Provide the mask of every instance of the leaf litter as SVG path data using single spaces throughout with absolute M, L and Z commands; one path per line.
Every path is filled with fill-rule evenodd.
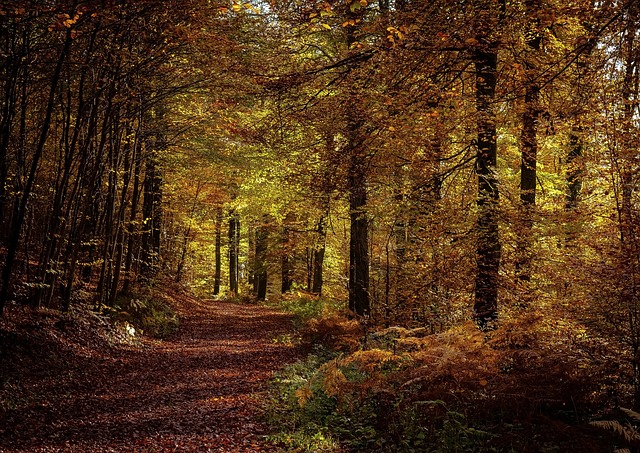
M 83 329 L 73 329 L 72 341 L 62 345 L 65 334 L 60 332 L 60 314 L 48 313 L 51 321 L 37 327 L 38 336 L 31 333 L 24 335 L 24 324 L 3 320 L 0 326 L 0 340 L 12 339 L 22 346 L 22 353 L 30 353 L 30 360 L 4 360 L 3 379 L 0 383 L 0 452 L 275 452 L 279 449 L 265 439 L 269 429 L 261 420 L 261 396 L 272 373 L 298 357 L 295 347 L 272 340 L 291 331 L 290 316 L 263 307 L 197 299 L 168 289 L 167 295 L 181 319 L 180 332 L 165 341 L 143 338 L 134 344 L 122 342 L 110 346 L 99 339 L 91 338 L 86 323 L 79 323 Z

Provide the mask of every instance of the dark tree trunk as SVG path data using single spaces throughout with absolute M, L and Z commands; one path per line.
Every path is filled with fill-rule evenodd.
M 230 292 L 235 295 L 238 295 L 239 259 L 239 249 L 240 227 L 240 222 L 238 214 L 234 211 L 231 211 L 229 218 L 229 232 L 228 236 L 229 240 L 228 246 L 229 250 L 229 278 Z
M 159 263 L 160 247 L 162 212 L 161 208 L 162 198 L 162 178 L 157 161 L 157 152 L 153 152 L 146 160 L 145 177 L 143 183 L 144 194 L 143 197 L 143 220 L 144 228 L 142 238 L 141 275 L 142 279 L 148 279 L 153 277 L 158 271 Z
M 125 152 L 124 177 L 116 221 L 116 234 L 114 243 L 113 262 L 113 272 L 110 284 L 111 287 L 109 295 L 109 305 L 114 306 L 118 292 L 123 264 L 125 241 L 125 234 L 126 230 L 125 221 L 127 198 L 133 168 L 131 164 L 131 150 L 127 149 Z
M 578 126 L 573 126 L 569 136 L 569 149 L 567 155 L 567 171 L 566 175 L 567 191 L 565 207 L 566 211 L 574 210 L 578 205 L 579 196 L 582 188 L 582 179 L 584 172 L 584 168 L 582 160 L 583 149 L 582 138 L 582 129 Z
M 349 104 L 346 110 L 346 137 L 347 141 L 345 153 L 349 160 L 348 182 L 350 218 L 350 255 L 349 278 L 349 309 L 358 316 L 368 316 L 370 310 L 369 279 L 369 223 L 368 214 L 366 210 L 367 198 L 366 180 L 368 160 L 365 150 L 365 130 L 366 121 L 364 112 L 360 108 L 360 94 L 357 86 L 353 86 L 349 94 Z M 361 19 L 362 10 L 351 11 L 347 10 L 347 18 L 354 23 L 345 27 L 347 48 L 351 48 L 356 41 L 356 25 Z
M 16 34 L 6 30 L 3 36 L 7 44 L 4 50 L 8 56 L 5 63 L 0 80 L 4 80 L 1 118 L 0 123 L 0 245 L 5 243 L 11 217 L 8 211 L 10 197 L 7 192 L 8 182 L 8 152 L 19 93 L 19 76 L 23 54 L 26 50 L 26 34 L 20 39 Z M 26 83 L 26 75 L 23 83 Z M 18 50 L 17 46 L 23 47 Z M 22 43 L 18 44 L 21 39 Z
M 27 205 L 35 180 L 35 177 L 48 135 L 51 123 L 55 100 L 55 96 L 63 66 L 70 48 L 72 40 L 72 31 L 70 27 L 66 33 L 66 37 L 51 79 L 50 88 L 47 105 L 45 109 L 45 114 L 39 138 L 33 157 L 29 174 L 19 202 L 17 211 L 12 223 L 2 275 L 2 279 L 0 283 L 0 318 L 3 314 L 3 310 L 8 298 L 10 282 L 14 263 L 20 240 L 20 236 L 25 217 Z
M 523 282 L 528 282 L 531 277 L 531 268 L 532 256 L 531 245 L 532 239 L 533 217 L 536 202 L 537 166 L 537 158 L 538 146 L 537 135 L 540 110 L 539 101 L 540 89 L 537 82 L 538 76 L 537 69 L 534 63 L 537 54 L 540 50 L 541 40 L 539 29 L 539 21 L 536 17 L 540 9 L 539 0 L 526 0 L 527 13 L 531 16 L 531 30 L 527 31 L 527 39 L 526 43 L 532 55 L 525 57 L 526 79 L 524 106 L 524 111 L 522 119 L 521 144 L 521 163 L 520 196 L 522 207 L 522 220 L 518 237 L 518 254 L 516 262 L 516 274 L 518 279 Z M 529 289 L 527 284 L 524 292 L 529 293 Z M 523 297 L 528 298 L 528 293 Z
M 268 226 L 266 220 L 263 220 L 263 223 L 256 228 L 255 249 L 256 247 L 255 272 L 256 297 L 260 300 L 265 300 L 267 292 L 267 260 L 268 238 Z
M 282 230 L 282 254 L 281 259 L 281 292 L 284 293 L 290 292 L 293 284 L 293 280 L 294 270 L 292 258 L 293 247 L 293 243 L 291 235 L 291 230 L 289 225 L 293 220 L 293 215 L 289 214 L 286 217 Z
M 361 157 L 353 154 L 349 180 L 350 236 L 350 264 L 349 287 L 349 309 L 360 316 L 367 316 L 369 312 L 369 242 L 368 238 L 369 228 L 369 223 L 366 210 L 367 197 L 364 171 Z
M 477 205 L 478 211 L 477 228 L 477 270 L 475 284 L 474 318 L 481 329 L 487 328 L 489 323 L 498 317 L 498 283 L 501 249 L 498 231 L 498 204 L 499 194 L 496 173 L 497 154 L 496 131 L 496 121 L 493 104 L 495 97 L 497 61 L 497 51 L 486 45 L 484 49 L 477 49 L 475 55 L 477 126 L 478 130 L 477 145 L 476 171 L 478 179 L 478 192 Z
M 134 252 L 138 230 L 136 220 L 138 213 L 138 207 L 140 195 L 140 179 L 142 158 L 140 154 L 141 138 L 141 120 L 140 118 L 138 129 L 136 133 L 136 138 L 134 152 L 134 162 L 133 191 L 131 197 L 131 204 L 129 216 L 129 221 L 127 231 L 128 236 L 127 241 L 127 249 L 124 266 L 124 278 L 121 292 L 124 296 L 131 294 L 131 285 L 134 280 L 133 275 L 133 262 Z
M 325 224 L 326 220 L 326 216 L 322 216 L 319 221 L 317 227 L 317 243 L 312 253 L 312 279 L 311 292 L 319 295 L 322 293 L 323 277 L 323 267 L 326 242 L 326 229 Z
M 221 235 L 223 215 L 223 210 L 221 205 L 216 208 L 215 231 L 215 260 L 214 283 L 213 295 L 215 296 L 219 295 L 220 291 L 221 279 Z

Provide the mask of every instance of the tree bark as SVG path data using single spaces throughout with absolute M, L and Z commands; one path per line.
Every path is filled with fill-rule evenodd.
M 229 242 L 228 246 L 229 250 L 229 280 L 230 292 L 236 296 L 238 293 L 239 253 L 240 223 L 239 216 L 235 211 L 231 211 L 229 218 L 229 232 L 228 236 Z
M 349 180 L 350 233 L 350 264 L 349 287 L 349 309 L 360 316 L 367 316 L 370 310 L 369 293 L 369 240 L 368 236 L 369 230 L 369 223 L 366 210 L 367 198 L 364 170 L 361 158 L 353 148 Z
M 286 217 L 282 229 L 282 239 L 281 274 L 281 293 L 284 294 L 290 292 L 293 282 L 294 269 L 292 259 L 293 245 L 293 241 L 291 237 L 291 232 L 289 224 L 293 221 L 294 217 L 290 212 Z
M 537 160 L 538 144 L 537 137 L 540 108 L 539 104 L 540 90 L 537 80 L 537 69 L 535 61 L 541 45 L 541 37 L 539 31 L 539 20 L 537 16 L 540 7 L 539 0 L 526 0 L 527 13 L 530 17 L 530 28 L 527 32 L 526 42 L 531 55 L 525 56 L 526 82 L 525 90 L 524 109 L 522 120 L 521 143 L 521 172 L 520 183 L 521 217 L 520 231 L 518 231 L 518 245 L 516 265 L 516 277 L 525 284 L 525 291 L 524 298 L 528 298 L 529 288 L 526 284 L 531 278 L 531 271 L 532 253 L 531 249 L 532 241 L 533 217 L 536 201 L 537 169 Z
M 263 219 L 263 223 L 256 228 L 256 233 L 255 244 L 256 252 L 255 269 L 256 295 L 259 300 L 265 300 L 267 292 L 267 273 L 268 227 L 266 219 Z
M 323 279 L 323 268 L 326 243 L 326 228 L 325 224 L 326 220 L 326 216 L 323 215 L 318 222 L 316 233 L 317 233 L 317 243 L 312 252 L 312 279 L 311 292 L 320 295 L 322 294 Z
M 215 230 L 215 260 L 214 283 L 213 295 L 215 296 L 219 295 L 220 291 L 221 279 L 221 237 L 222 221 L 223 213 L 222 206 L 218 206 L 216 209 Z
M 477 145 L 476 172 L 478 180 L 478 195 L 477 199 L 478 217 L 476 226 L 477 232 L 477 244 L 476 248 L 477 266 L 475 285 L 474 319 L 480 328 L 484 329 L 498 317 L 498 284 L 501 250 L 498 228 L 498 207 L 499 193 L 496 172 L 497 158 L 496 121 L 493 104 L 495 97 L 497 62 L 497 50 L 486 44 L 483 49 L 475 50 L 476 93 L 477 125 Z
M 158 271 L 159 263 L 162 214 L 161 206 L 162 202 L 162 178 L 157 161 L 158 157 L 157 153 L 159 148 L 157 146 L 147 158 L 145 168 L 145 176 L 143 184 L 144 193 L 143 198 L 143 218 L 144 228 L 142 238 L 141 277 L 144 279 L 152 278 Z
M 69 52 L 72 40 L 72 31 L 70 27 L 66 33 L 65 40 L 51 79 L 50 88 L 44 119 L 39 138 L 31 164 L 31 168 L 23 191 L 21 195 L 16 216 L 13 221 L 7 246 L 7 253 L 3 269 L 0 290 L 0 317 L 3 315 L 4 307 L 8 299 L 9 289 L 13 266 L 19 245 L 20 235 L 24 221 L 28 200 L 32 190 L 36 174 L 48 135 L 51 124 L 51 120 L 55 101 L 55 96 L 63 66 Z

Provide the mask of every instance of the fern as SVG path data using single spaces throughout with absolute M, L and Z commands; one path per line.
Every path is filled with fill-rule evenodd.
M 621 407 L 620 410 L 631 419 L 637 422 L 640 422 L 640 413 L 634 411 L 630 409 L 624 408 Z
M 640 431 L 630 423 L 624 425 L 616 420 L 604 420 L 600 421 L 593 421 L 589 423 L 591 425 L 614 433 L 625 439 L 626 442 L 630 444 L 636 444 L 640 443 Z M 633 421 L 640 422 L 640 413 L 624 408 L 619 408 L 627 417 Z M 628 448 L 614 450 L 618 453 L 631 453 Z

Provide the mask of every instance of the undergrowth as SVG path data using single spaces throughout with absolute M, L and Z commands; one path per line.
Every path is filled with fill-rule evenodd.
M 365 334 L 361 325 L 338 311 L 327 309 L 317 298 L 285 299 L 283 307 L 297 316 L 301 335 L 312 347 L 307 359 L 287 367 L 272 380 L 268 413 L 269 422 L 280 430 L 272 439 L 291 452 L 336 452 L 343 448 L 356 452 L 448 452 L 607 451 L 600 435 L 586 423 L 592 414 L 606 406 L 605 389 L 598 385 L 599 378 L 607 373 L 606 365 L 592 360 L 582 350 L 588 346 L 532 315 L 521 319 L 505 320 L 493 333 L 480 332 L 472 322 L 459 324 L 442 333 L 432 333 L 425 328 L 411 329 L 392 327 Z
M 179 320 L 177 315 L 169 305 L 158 297 L 150 290 L 147 290 L 125 296 L 119 296 L 116 300 L 114 307 L 105 307 L 105 312 L 117 322 L 122 324 L 126 330 L 136 329 L 132 333 L 138 332 L 157 338 L 166 338 L 175 333 L 179 327 Z
M 335 301 L 328 299 L 300 292 L 285 294 L 270 303 L 272 305 L 291 314 L 293 317 L 292 321 L 296 329 L 304 329 L 310 321 L 316 319 L 320 319 L 332 313 L 336 313 L 342 308 L 340 304 Z

